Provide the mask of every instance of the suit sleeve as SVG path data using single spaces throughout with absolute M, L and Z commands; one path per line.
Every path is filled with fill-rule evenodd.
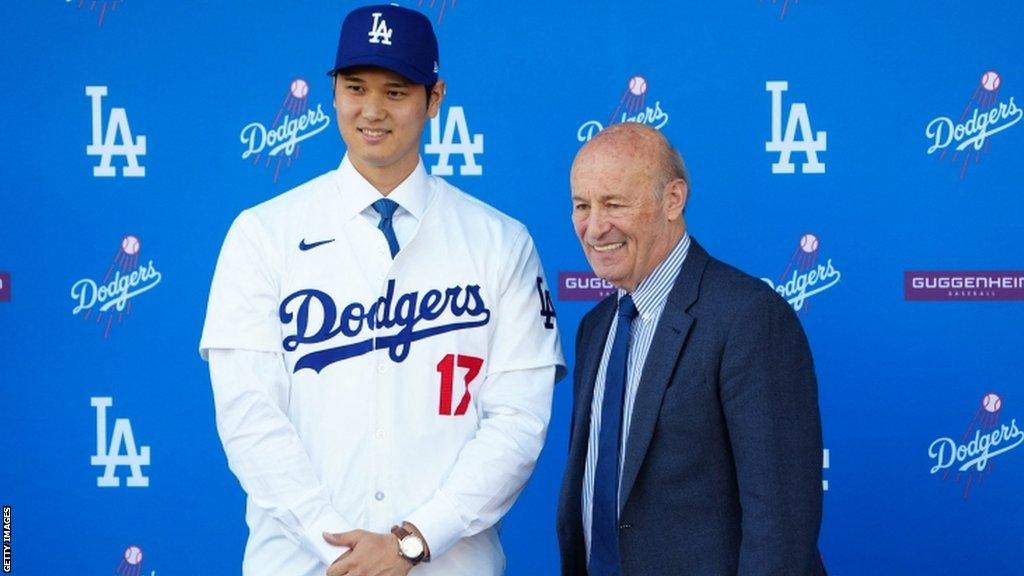
M 721 369 L 721 397 L 736 467 L 742 518 L 742 535 L 738 576 L 799 576 L 817 574 L 820 561 L 817 549 L 822 503 L 822 444 L 816 380 L 808 342 L 797 317 L 785 302 L 773 293 L 765 291 L 755 295 L 738 316 L 727 335 Z

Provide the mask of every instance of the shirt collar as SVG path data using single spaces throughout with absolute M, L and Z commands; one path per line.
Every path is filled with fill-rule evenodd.
M 351 218 L 370 207 L 372 203 L 384 197 L 365 177 L 356 170 L 346 154 L 335 173 L 335 178 L 340 192 L 342 215 L 346 218 Z M 419 220 L 422 216 L 428 204 L 433 191 L 421 158 L 416 167 L 408 177 L 386 196 L 398 203 L 400 207 Z
M 663 306 L 674 284 L 683 263 L 687 255 L 691 242 L 688 233 L 684 232 L 684 234 L 670 253 L 654 270 L 648 277 L 641 281 L 637 288 L 631 294 L 639 315 L 646 320 Z M 622 298 L 627 292 L 622 289 L 618 289 L 618 297 Z

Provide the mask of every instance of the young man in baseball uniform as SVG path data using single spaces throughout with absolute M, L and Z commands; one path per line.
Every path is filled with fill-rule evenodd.
M 485 576 L 503 573 L 504 557 L 495 527 L 529 478 L 542 446 L 549 420 L 553 383 L 565 372 L 557 328 L 540 260 L 525 226 L 427 173 L 418 152 L 424 125 L 439 112 L 445 85 L 438 77 L 438 43 L 427 17 L 393 4 L 354 9 L 343 22 L 333 74 L 337 122 L 348 151 L 337 169 L 240 214 L 229 231 L 217 263 L 200 350 L 210 365 L 218 428 L 230 466 L 247 493 L 248 538 L 242 573 L 253 576 L 403 574 Z

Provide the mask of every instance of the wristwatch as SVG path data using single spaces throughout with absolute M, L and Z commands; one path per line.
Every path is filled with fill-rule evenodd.
M 426 549 L 423 539 L 400 526 L 395 526 L 391 528 L 391 533 L 397 537 L 399 542 L 399 555 L 408 560 L 415 566 L 424 560 Z

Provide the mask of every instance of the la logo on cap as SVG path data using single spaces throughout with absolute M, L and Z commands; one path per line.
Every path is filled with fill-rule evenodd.
M 391 45 L 391 38 L 393 30 L 388 28 L 385 20 L 381 18 L 382 13 L 376 12 L 372 14 L 373 18 L 373 22 L 369 34 L 369 43 Z

